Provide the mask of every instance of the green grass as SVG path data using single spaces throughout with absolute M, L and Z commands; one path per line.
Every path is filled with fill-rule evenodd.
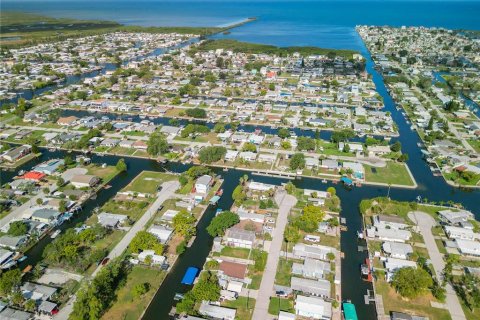
M 295 313 L 293 300 L 289 299 L 275 297 L 271 297 L 268 310 L 268 313 L 272 315 L 278 315 L 280 311 L 290 312 L 291 313 Z
M 129 191 L 133 192 L 155 194 L 158 188 L 163 182 L 175 180 L 177 176 L 161 172 L 147 171 L 143 171 L 131 182 L 124 189 L 125 191 Z
M 431 320 L 450 320 L 451 318 L 448 310 L 435 308 L 431 307 L 430 302 L 435 300 L 431 294 L 427 294 L 423 296 L 408 300 L 409 299 L 404 299 L 396 293 L 394 289 L 384 280 L 379 278 L 375 284 L 377 293 L 383 296 L 384 309 L 386 314 L 390 314 L 391 311 L 403 312 L 420 316 L 426 316 Z
M 237 310 L 236 317 L 238 319 L 246 320 L 251 319 L 255 305 L 256 301 L 255 299 L 241 296 L 236 299 L 237 300 L 231 301 L 224 301 L 221 305 L 225 307 L 232 308 Z
M 236 248 L 225 246 L 220 253 L 222 255 L 237 258 L 243 259 L 247 259 L 249 255 L 250 250 L 245 248 Z
M 115 319 L 134 320 L 139 319 L 162 282 L 166 273 L 160 270 L 141 266 L 134 266 L 129 274 L 128 274 L 125 286 L 117 290 L 117 299 L 108 311 L 104 315 L 101 319 Z M 132 293 L 135 286 L 142 283 L 148 283 L 150 287 L 149 291 L 144 295 L 140 297 L 134 297 Z
M 387 161 L 387 165 L 384 167 L 372 167 L 364 164 L 365 170 L 365 180 L 368 182 L 387 183 L 401 185 L 412 186 L 414 185 L 409 173 L 408 172 L 406 166 L 402 163 L 398 163 L 391 161 Z
M 86 167 L 88 171 L 87 174 L 90 175 L 94 175 L 100 178 L 104 184 L 108 183 L 110 181 L 119 173 L 114 166 L 107 166 L 104 168 L 98 165 L 92 164 Z
M 275 279 L 275 283 L 278 285 L 286 286 L 290 286 L 290 280 L 291 282 L 292 273 L 291 275 L 293 261 L 291 260 L 287 260 L 283 258 L 280 258 Z
M 327 49 L 326 48 L 312 47 L 304 46 L 306 47 L 278 47 L 271 45 L 243 42 L 230 39 L 220 39 L 218 40 L 208 40 L 198 47 L 198 50 L 203 51 L 207 51 L 219 49 L 224 49 L 231 50 L 235 52 L 241 52 L 255 54 L 272 54 L 284 56 L 297 52 L 304 56 L 319 54 L 325 54 L 334 53 L 335 55 L 344 57 L 348 59 L 352 58 L 354 53 L 358 51 L 349 50 Z
M 480 153 L 480 140 L 478 140 L 470 139 L 466 141 L 474 148 L 477 153 Z

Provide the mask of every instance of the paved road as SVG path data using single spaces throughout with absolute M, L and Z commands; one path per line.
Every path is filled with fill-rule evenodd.
M 38 206 L 36 202 L 37 199 L 45 197 L 45 196 L 42 191 L 39 191 L 39 193 L 31 198 L 30 199 L 30 200 L 12 210 L 9 214 L 1 219 L 0 220 L 0 229 L 2 229 L 3 228 L 13 220 L 19 220 L 23 218 L 24 214 L 30 211 L 32 211 L 32 207 L 34 207 Z
M 280 209 L 278 214 L 277 221 L 272 240 L 267 261 L 266 266 L 258 293 L 258 295 L 252 319 L 255 320 L 263 320 L 269 318 L 268 309 L 270 298 L 273 290 L 275 277 L 280 256 L 281 248 L 284 237 L 283 237 L 285 228 L 288 221 L 288 215 L 291 209 L 296 203 L 297 201 L 295 197 L 284 192 L 277 192 L 275 196 L 275 200 Z
M 145 226 L 158 209 L 164 202 L 166 200 L 170 198 L 180 186 L 179 181 L 170 181 L 162 183 L 162 191 L 158 193 L 158 197 L 155 201 L 136 223 L 133 225 L 127 233 L 108 255 L 108 258 L 112 259 L 121 255 L 128 246 L 136 233 L 144 229 Z M 76 295 L 75 294 L 53 319 L 58 320 L 67 320 L 73 309 L 73 305 L 76 299 Z M 91 277 L 93 279 L 102 267 L 101 264 L 93 273 Z
M 441 282 L 443 279 L 443 271 L 445 264 L 443 257 L 438 248 L 431 230 L 436 224 L 435 219 L 426 213 L 418 211 L 415 211 L 408 214 L 409 218 L 417 224 L 423 237 L 433 266 L 437 277 Z M 466 320 L 465 316 L 458 298 L 452 286 L 447 282 L 446 289 L 447 293 L 446 304 L 453 320 Z

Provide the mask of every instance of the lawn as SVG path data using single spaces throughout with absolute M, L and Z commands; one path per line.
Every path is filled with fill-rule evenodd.
M 110 309 L 105 314 L 101 319 L 115 319 L 134 320 L 139 319 L 141 315 L 144 311 L 165 277 L 165 273 L 157 269 L 153 269 L 141 266 L 134 266 L 130 273 L 128 274 L 125 286 L 121 287 L 117 292 L 117 299 Z M 133 289 L 136 285 L 143 283 L 149 283 L 150 287 L 149 291 L 141 297 L 134 297 L 132 293 Z
M 291 275 L 293 261 L 291 260 L 287 260 L 283 258 L 280 258 L 275 279 L 275 284 L 283 286 L 290 286 L 290 280 L 291 282 L 292 273 Z
M 236 318 L 239 319 L 246 320 L 251 319 L 255 305 L 256 301 L 255 299 L 241 296 L 236 299 L 237 300 L 231 301 L 224 301 L 221 305 L 225 307 L 237 309 Z
M 126 186 L 124 190 L 133 192 L 142 193 L 154 194 L 162 183 L 168 181 L 175 180 L 177 176 L 161 172 L 147 171 L 143 171 L 131 182 Z
M 100 178 L 101 178 L 103 184 L 107 183 L 111 180 L 119 173 L 114 166 L 107 166 L 104 168 L 101 166 L 93 164 L 90 165 L 86 167 L 88 171 L 87 174 L 92 175 L 94 175 Z
M 288 299 L 275 297 L 271 297 L 268 310 L 268 313 L 272 315 L 278 315 L 280 311 L 283 311 L 291 313 L 295 313 L 293 300 L 292 299 Z
M 451 319 L 448 310 L 435 308 L 431 307 L 430 302 L 436 299 L 430 294 L 408 300 L 403 298 L 395 292 L 395 291 L 384 279 L 378 279 L 375 284 L 377 293 L 383 296 L 384 309 L 386 314 L 388 314 L 392 311 L 403 312 L 420 316 L 426 316 L 431 320 L 447 320 Z
M 250 250 L 245 248 L 236 248 L 225 246 L 220 253 L 222 255 L 237 258 L 243 259 L 247 259 L 249 256 Z
M 375 167 L 364 165 L 365 169 L 365 180 L 368 182 L 387 183 L 401 185 L 413 186 L 413 182 L 407 170 L 406 165 L 402 163 L 398 163 L 391 161 L 387 161 L 387 165 L 384 167 Z

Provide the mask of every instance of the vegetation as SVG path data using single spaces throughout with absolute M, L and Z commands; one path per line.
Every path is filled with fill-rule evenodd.
M 118 172 L 126 172 L 127 170 L 127 166 L 124 159 L 122 158 L 120 159 L 119 159 L 116 165 L 116 168 Z
M 297 227 L 297 228 L 306 232 L 315 232 L 318 228 L 318 224 L 322 221 L 325 214 L 321 209 L 322 208 L 312 205 L 308 205 L 303 208 L 302 214 L 298 216 L 293 219 L 293 225 Z
M 8 234 L 12 236 L 21 236 L 26 234 L 28 230 L 28 228 L 27 224 L 23 221 L 15 221 L 9 224 Z
M 206 111 L 205 109 L 197 108 L 193 108 L 191 109 L 187 109 L 185 113 L 186 113 L 187 116 L 195 118 L 200 118 L 202 119 L 207 117 Z
M 303 153 L 295 153 L 290 160 L 290 169 L 295 170 L 299 169 L 303 169 L 305 166 L 306 160 L 305 162 L 305 157 Z
M 227 151 L 228 150 L 224 147 L 218 146 L 212 146 L 208 147 L 205 147 L 200 150 L 199 155 L 199 159 L 201 163 L 204 163 L 209 164 L 213 162 L 216 162 L 222 159 L 225 155 Z
M 201 44 L 196 50 L 207 51 L 221 49 L 231 50 L 235 52 L 241 52 L 255 54 L 272 54 L 282 56 L 286 56 L 295 53 L 299 53 L 303 56 L 323 54 L 331 57 L 340 56 L 349 59 L 353 58 L 353 54 L 358 52 L 350 50 L 345 50 L 329 49 L 314 47 L 278 47 L 270 45 L 243 42 L 230 39 L 221 39 L 217 40 L 208 40 Z
M 195 227 L 196 219 L 192 214 L 185 210 L 181 210 L 172 220 L 174 229 L 177 233 L 185 237 L 186 238 L 190 238 L 194 235 L 196 230 Z
M 207 271 L 201 274 L 198 280 L 193 289 L 185 294 L 184 299 L 178 303 L 176 307 L 178 313 L 182 313 L 195 314 L 194 307 L 196 303 L 204 300 L 209 301 L 218 301 L 220 297 L 220 292 L 221 288 L 218 282 L 217 274 Z
M 408 298 L 415 298 L 428 292 L 429 288 L 433 285 L 433 281 L 429 273 L 422 268 L 405 267 L 400 269 L 396 271 L 392 279 L 392 285 L 401 296 Z
M 212 220 L 210 224 L 207 228 L 207 232 L 213 237 L 220 236 L 224 234 L 225 230 L 239 222 L 239 218 L 237 214 L 230 211 L 223 211 L 215 217 Z
M 148 154 L 155 156 L 166 153 L 169 151 L 169 146 L 167 141 L 163 135 L 160 133 L 156 132 L 151 135 L 150 135 L 149 139 L 147 143 L 147 150 Z
M 129 250 L 134 253 L 138 253 L 145 250 L 154 250 L 156 254 L 162 254 L 164 250 L 164 247 L 154 235 L 146 231 L 139 231 L 132 240 L 129 246 Z

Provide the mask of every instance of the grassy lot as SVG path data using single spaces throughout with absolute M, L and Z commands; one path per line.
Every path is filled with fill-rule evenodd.
M 274 315 L 278 315 L 280 311 L 290 312 L 291 313 L 295 313 L 293 300 L 291 299 L 280 298 L 276 297 L 272 297 L 269 304 L 268 313 Z
M 466 141 L 474 148 L 477 153 L 480 153 L 480 140 L 478 140 L 470 139 Z
M 100 178 L 101 178 L 103 184 L 107 183 L 115 177 L 118 173 L 118 172 L 114 166 L 107 166 L 104 168 L 98 165 L 92 164 L 86 167 L 88 171 L 87 174 L 92 175 L 94 175 Z
M 236 248 L 225 246 L 220 253 L 220 255 L 222 255 L 236 258 L 247 259 L 251 250 L 244 248 Z
M 158 188 L 163 182 L 175 180 L 177 176 L 161 172 L 147 171 L 143 171 L 131 182 L 124 189 L 125 191 L 129 191 L 133 192 L 154 194 Z
M 393 311 L 403 312 L 420 316 L 426 316 L 431 320 L 447 320 L 451 319 L 448 310 L 430 307 L 430 301 L 435 301 L 435 298 L 430 294 L 425 295 L 411 300 L 404 299 L 399 295 L 395 291 L 385 280 L 380 279 L 375 282 L 377 293 L 383 295 L 383 301 L 386 315 Z
M 261 281 L 263 276 L 263 272 L 253 272 L 253 271 L 248 273 L 248 278 L 249 276 L 252 280 L 248 288 L 250 289 L 257 290 L 260 288 Z
M 275 283 L 278 285 L 286 286 L 290 286 L 290 283 L 292 275 L 291 272 L 292 268 L 293 260 L 287 260 L 283 258 L 280 258 L 275 279 Z
M 115 147 L 109 150 L 109 153 L 123 155 L 132 155 L 136 150 L 132 148 L 126 148 L 118 146 Z
M 192 190 L 194 186 L 195 182 L 193 179 L 191 179 L 177 192 L 180 194 L 189 194 Z
M 237 309 L 236 318 L 239 319 L 246 320 L 251 319 L 255 305 L 256 301 L 255 299 L 251 298 L 243 297 L 243 296 L 233 301 L 224 301 L 221 305 L 225 307 Z
M 127 277 L 126 284 L 117 291 L 117 299 L 110 309 L 106 313 L 101 319 L 117 319 L 134 320 L 139 319 L 141 315 L 144 311 L 165 277 L 165 273 L 157 269 L 153 269 L 141 266 L 134 266 L 133 268 Z M 132 293 L 134 287 L 142 283 L 148 283 L 150 287 L 149 291 L 144 295 L 140 297 L 135 297 Z
M 413 182 L 406 168 L 405 164 L 401 163 L 397 163 L 392 161 L 387 161 L 387 165 L 383 168 L 364 165 L 365 169 L 365 180 L 368 182 L 388 183 L 402 185 L 412 186 Z
M 152 200 L 146 199 L 138 199 L 137 197 L 138 201 L 119 201 L 111 200 L 104 204 L 99 212 L 107 212 L 126 215 L 132 220 L 135 221 L 139 219 L 147 209 Z

